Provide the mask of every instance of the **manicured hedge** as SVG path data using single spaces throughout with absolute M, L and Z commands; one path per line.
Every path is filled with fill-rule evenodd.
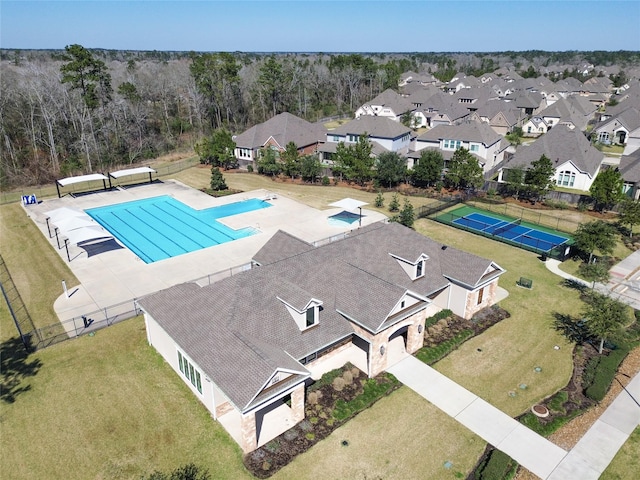
M 500 450 L 494 449 L 489 455 L 486 461 L 478 465 L 474 473 L 477 480 L 508 480 L 513 478 L 517 470 L 518 464 L 511 458 Z
M 602 401 L 613 381 L 618 368 L 628 353 L 628 349 L 622 347 L 612 351 L 607 355 L 600 355 L 591 359 L 585 371 L 585 378 L 586 384 L 584 384 L 586 396 L 598 402 Z
M 357 413 L 367 408 L 389 392 L 401 384 L 393 375 L 386 373 L 385 375 L 389 382 L 379 382 L 374 378 L 367 379 L 363 387 L 363 392 L 351 401 L 347 402 L 343 400 L 338 400 L 331 415 L 338 421 L 343 421 L 351 417 Z

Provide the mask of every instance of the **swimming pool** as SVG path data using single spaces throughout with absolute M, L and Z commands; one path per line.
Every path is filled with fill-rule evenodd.
M 162 196 L 86 210 L 86 212 L 146 263 L 151 263 L 253 235 L 258 231 L 251 227 L 235 230 L 220 223 L 217 219 L 269 207 L 273 205 L 258 199 L 251 199 L 197 211 L 170 196 Z

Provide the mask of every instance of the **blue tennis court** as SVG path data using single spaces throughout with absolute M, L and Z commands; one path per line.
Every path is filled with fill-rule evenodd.
M 529 225 L 521 225 L 519 220 L 507 221 L 475 212 L 468 215 L 453 220 L 453 223 L 470 228 L 474 230 L 494 236 L 498 236 L 513 242 L 521 244 L 544 252 L 548 252 L 554 248 L 567 242 L 570 238 L 559 235 L 552 234 L 535 228 Z
M 252 199 L 202 210 L 195 210 L 169 196 L 163 196 L 91 209 L 86 212 L 147 264 L 253 235 L 258 232 L 250 227 L 237 230 L 232 229 L 217 221 L 217 219 L 269 207 L 270 203 L 257 199 Z

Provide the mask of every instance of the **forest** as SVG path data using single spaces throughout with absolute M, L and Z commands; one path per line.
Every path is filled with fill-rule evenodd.
M 87 49 L 80 45 L 69 45 L 63 50 L 0 50 L 0 188 L 48 183 L 57 178 L 74 174 L 96 172 L 147 161 L 177 149 L 192 149 L 199 140 L 222 128 L 236 134 L 285 110 L 310 121 L 338 115 L 351 116 L 356 108 L 388 88 L 396 88 L 401 74 L 409 70 L 431 73 L 441 81 L 448 81 L 457 71 L 478 76 L 508 65 L 526 74 L 553 61 L 576 65 L 596 58 L 601 65 L 638 65 L 639 52 L 509 52 L 490 54 L 466 53 L 407 53 L 389 54 L 194 52 L 141 52 Z M 564 74 L 577 74 L 575 69 Z

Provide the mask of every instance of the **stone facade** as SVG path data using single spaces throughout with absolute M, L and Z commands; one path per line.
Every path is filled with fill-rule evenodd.
M 481 289 L 474 292 L 470 292 L 467 297 L 464 319 L 469 319 L 477 312 L 495 303 L 496 293 L 497 295 L 498 280 L 492 282 Z M 478 302 L 480 293 L 482 290 L 482 298 L 480 302 Z
M 246 414 L 242 414 L 241 419 L 241 449 L 246 453 L 253 451 L 257 448 L 257 441 L 255 411 L 253 411 Z
M 217 406 L 216 408 L 215 415 L 216 413 L 216 418 L 218 418 L 223 415 L 234 409 L 233 405 L 229 402 L 227 401 Z

